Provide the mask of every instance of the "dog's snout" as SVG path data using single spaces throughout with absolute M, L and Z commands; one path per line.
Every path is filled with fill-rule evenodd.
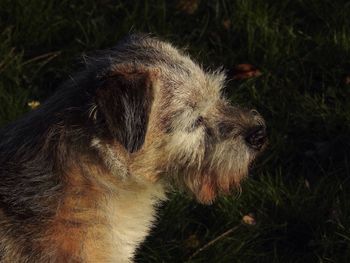
M 247 141 L 248 146 L 255 150 L 260 150 L 266 142 L 267 140 L 267 136 L 266 129 L 265 127 L 260 125 L 261 126 L 258 126 L 249 131 L 248 135 L 245 137 L 246 143 Z

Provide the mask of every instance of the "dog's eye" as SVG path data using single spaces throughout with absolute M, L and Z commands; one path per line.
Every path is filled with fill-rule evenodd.
M 195 122 L 194 126 L 195 124 L 195 127 L 197 127 L 203 124 L 204 120 L 202 116 L 199 116 Z
M 202 116 L 199 116 L 193 124 L 191 128 L 194 129 L 198 127 L 203 124 L 203 122 L 204 120 Z
M 199 116 L 196 121 L 195 124 L 195 126 L 198 126 L 202 124 L 203 122 L 203 117 L 201 116 Z

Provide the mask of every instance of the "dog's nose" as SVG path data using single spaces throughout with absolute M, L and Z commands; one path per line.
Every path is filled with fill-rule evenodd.
M 263 126 L 258 126 L 254 128 L 248 133 L 248 134 L 245 139 L 249 147 L 250 147 L 256 150 L 260 150 L 262 147 L 266 142 L 267 138 L 266 128 Z

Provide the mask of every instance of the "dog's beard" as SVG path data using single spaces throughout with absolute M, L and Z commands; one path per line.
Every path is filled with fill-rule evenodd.
M 201 171 L 187 171 L 183 178 L 185 187 L 194 195 L 198 202 L 205 204 L 210 204 L 221 194 L 225 195 L 230 194 L 232 190 L 240 188 L 240 183 L 242 179 L 246 177 L 248 169 L 232 170 L 223 171 L 226 170 L 222 168 L 215 170 L 207 170 L 205 169 Z
M 235 190 L 240 191 L 240 182 L 247 176 L 250 164 L 255 158 L 254 153 L 249 150 L 246 146 L 233 143 L 226 143 L 220 144 L 215 146 L 212 152 L 208 152 L 200 159 L 190 159 L 186 162 L 182 164 L 178 164 L 181 168 L 175 168 L 176 172 L 172 177 L 176 186 L 195 196 L 198 202 L 205 204 L 210 204 L 221 194 L 228 194 Z

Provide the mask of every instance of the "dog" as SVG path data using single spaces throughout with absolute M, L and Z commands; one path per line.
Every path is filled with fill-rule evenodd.
M 148 35 L 133 34 L 121 41 L 113 48 L 85 58 L 85 67 L 68 81 L 50 98 L 38 108 L 0 130 L 0 262 L 132 262 L 135 251 L 152 227 L 155 217 L 156 208 L 173 188 L 190 193 L 199 203 L 210 204 L 221 194 L 227 194 L 238 187 L 248 173 L 249 167 L 266 145 L 266 128 L 264 120 L 257 111 L 231 105 L 224 96 L 225 74 L 221 71 L 206 72 L 187 55 L 170 44 Z

